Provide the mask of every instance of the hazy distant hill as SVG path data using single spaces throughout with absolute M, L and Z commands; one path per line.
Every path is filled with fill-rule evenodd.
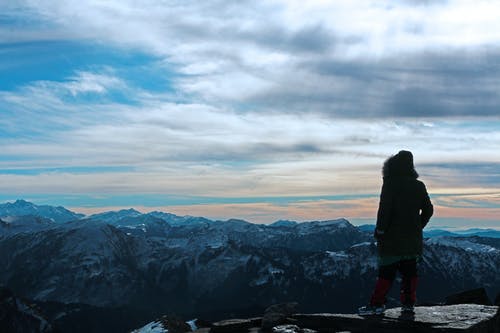
M 447 236 L 454 237 L 475 236 L 496 238 L 500 238 L 500 230 L 475 228 L 460 230 L 455 230 L 451 231 L 437 228 L 433 229 L 429 228 L 424 230 L 424 237 L 434 237 Z M 358 226 L 358 229 L 365 232 L 373 233 L 376 225 L 368 224 Z

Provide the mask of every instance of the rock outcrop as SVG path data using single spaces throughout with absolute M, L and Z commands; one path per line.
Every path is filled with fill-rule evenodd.
M 297 301 L 292 303 L 284 303 L 273 305 L 269 307 L 265 310 L 264 317 L 263 315 L 261 326 L 263 330 L 269 330 L 276 326 L 281 324 L 286 323 L 286 319 L 292 315 L 298 312 L 298 305 Z
M 460 304 L 458 305 L 432 306 L 416 307 L 414 315 L 401 314 L 400 308 L 389 309 L 383 316 L 362 317 L 350 314 L 332 314 L 328 313 L 312 314 L 294 314 L 286 318 L 286 322 L 266 330 L 261 329 L 261 323 L 257 318 L 251 319 L 227 320 L 215 323 L 210 329 L 206 328 L 194 331 L 199 333 L 244 332 L 271 332 L 275 333 L 284 332 L 290 333 L 335 332 L 346 332 L 359 333 L 363 332 L 380 333 L 413 332 L 421 333 L 438 332 L 487 333 L 500 333 L 500 318 L 499 307 L 473 304 Z
M 478 288 L 476 289 L 468 290 L 448 296 L 445 301 L 445 305 L 464 304 L 470 304 L 489 305 L 493 305 L 490 300 L 485 289 L 486 288 Z

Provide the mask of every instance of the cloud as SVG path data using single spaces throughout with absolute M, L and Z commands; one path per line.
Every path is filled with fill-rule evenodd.
M 438 196 L 435 201 L 439 205 L 443 207 L 452 208 L 475 208 L 479 209 L 483 208 L 490 209 L 500 209 L 500 193 L 490 192 L 480 193 L 448 195 Z
M 231 4 L 217 0 L 180 2 L 172 1 L 147 1 L 139 4 L 132 1 L 108 1 L 104 4 L 96 1 L 49 1 L 42 2 L 25 1 L 20 7 L 28 10 L 27 15 L 37 15 L 65 27 L 77 35 L 105 38 L 121 44 L 125 43 L 146 46 L 159 53 L 170 54 L 169 46 L 180 42 L 187 47 L 198 47 L 194 44 L 217 44 L 224 40 L 238 43 L 240 47 L 246 44 L 262 45 L 273 49 L 322 51 L 330 45 L 324 42 L 337 35 L 341 40 L 358 40 L 343 54 L 360 55 L 391 53 L 406 48 L 414 50 L 445 46 L 466 46 L 499 41 L 499 35 L 491 27 L 498 24 L 495 18 L 498 9 L 495 3 L 487 0 L 472 2 L 462 0 L 446 1 L 407 1 L 393 2 L 389 5 L 366 0 L 354 2 L 348 1 L 310 1 L 306 2 L 285 0 L 269 1 L 241 1 Z M 423 26 L 415 35 L 415 29 L 407 29 L 411 24 Z
M 83 93 L 94 93 L 103 94 L 107 92 L 111 89 L 122 89 L 126 88 L 126 84 L 122 80 L 112 76 L 88 72 L 78 71 L 75 76 L 70 78 L 69 82 L 64 83 L 61 87 L 68 90 L 74 96 Z
M 74 76 L 70 77 L 65 81 L 36 81 L 21 87 L 14 91 L 0 91 L 0 99 L 4 108 L 0 123 L 3 128 L 6 141 L 19 143 L 24 141 L 19 138 L 25 138 L 24 143 L 28 142 L 34 146 L 43 145 L 64 135 L 73 129 L 97 123 L 102 119 L 109 121 L 116 119 L 116 114 L 110 106 L 114 104 L 108 94 L 120 90 L 124 92 L 128 90 L 126 82 L 105 72 L 99 73 L 77 71 Z M 126 107 L 122 103 L 121 108 Z
M 469 188 L 473 187 L 495 189 L 500 182 L 500 177 L 498 173 L 500 166 L 497 161 L 487 162 L 488 157 L 486 157 L 476 159 L 484 162 L 476 162 L 471 159 L 470 163 L 465 163 L 462 161 L 451 161 L 444 163 L 439 163 L 437 162 L 425 164 L 425 174 L 426 178 L 433 182 L 439 182 L 441 187 Z
M 499 70 L 494 61 L 499 56 L 500 30 L 496 14 L 499 9 L 490 1 L 405 1 L 393 2 L 390 6 L 367 1 L 272 1 L 260 2 L 242 1 L 232 4 L 215 0 L 201 2 L 149 1 L 140 4 L 130 1 L 109 1 L 105 3 L 93 1 L 64 1 L 24 2 L 16 16 L 36 16 L 77 39 L 87 40 L 92 39 L 129 49 L 139 49 L 162 57 L 178 75 L 172 80 L 177 93 L 197 102 L 271 112 L 319 113 L 332 117 L 361 118 L 479 116 L 496 116 L 499 101 L 496 92 Z
M 491 122 L 480 120 L 469 120 L 465 123 L 459 120 L 444 120 L 422 121 L 411 119 L 391 120 L 337 119 L 319 114 L 249 111 L 245 112 L 203 104 L 171 102 L 126 85 L 122 79 L 105 73 L 78 72 L 66 81 L 60 82 L 41 81 L 24 87 L 14 92 L 2 92 L 0 98 L 9 111 L 0 121 L 8 134 L 26 132 L 33 136 L 33 140 L 19 140 L 15 135 L 4 148 L 4 154 L 31 156 L 34 160 L 44 156 L 48 165 L 37 165 L 41 167 L 50 167 L 56 157 L 64 164 L 92 165 L 97 164 L 149 167 L 163 162 L 182 163 L 207 163 L 256 167 L 260 165 L 276 166 L 274 173 L 296 165 L 307 168 L 306 164 L 327 169 L 330 163 L 342 168 L 357 165 L 379 168 L 379 164 L 390 154 L 404 147 L 414 151 L 420 163 L 455 163 L 459 161 L 471 163 L 478 161 L 498 163 L 497 155 L 491 153 L 500 140 L 497 129 Z M 80 99 L 80 95 L 91 93 L 101 95 L 119 86 L 136 99 L 133 105 L 99 99 L 95 100 Z M 436 169 L 436 165 L 428 165 L 428 171 Z M 293 172 L 304 172 L 292 167 Z M 436 150 L 436 142 L 441 149 Z
M 17 117 L 2 118 L 5 128 L 20 131 L 30 129 L 31 136 L 38 129 L 41 136 L 18 138 L 0 138 L 4 142 L 2 154 L 10 157 L 0 160 L 0 175 L 6 191 L 40 193 L 156 193 L 222 197 L 229 194 L 240 197 L 305 195 L 310 196 L 338 193 L 373 194 L 379 191 L 381 166 L 385 158 L 403 148 L 412 150 L 420 173 L 434 193 L 454 187 L 464 191 L 472 187 L 495 188 L 499 181 L 495 175 L 499 161 L 497 154 L 491 154 L 500 140 L 496 127 L 482 120 L 458 121 L 381 120 L 373 121 L 337 119 L 315 115 L 251 112 L 244 113 L 200 104 L 180 104 L 138 96 L 136 104 L 104 103 L 100 100 L 76 104 L 67 98 L 69 88 L 75 81 L 76 75 L 63 82 L 35 83 L 16 92 L 4 93 L 3 97 Z M 467 164 L 457 165 L 457 161 L 472 163 L 479 160 L 486 164 L 472 173 Z M 88 77 L 99 78 L 103 75 L 86 73 Z M 485 181 L 478 181 L 473 174 L 481 175 Z M 122 82 L 119 78 L 100 82 Z
M 423 6 L 436 5 L 442 5 L 448 3 L 448 0 L 400 0 L 399 3 L 406 4 L 414 6 L 420 6 L 425 5 Z
M 389 5 L 371 1 L 219 1 L 75 1 L 21 1 L 14 5 L 0 5 L 4 18 L 0 18 L 0 36 L 9 36 L 3 50 L 29 41 L 65 40 L 69 46 L 84 43 L 98 50 L 105 47 L 122 55 L 120 66 L 114 67 L 112 58 L 104 65 L 63 62 L 69 76 L 38 79 L 0 91 L 2 154 L 0 158 L 0 177 L 6 191 L 47 192 L 175 193 L 204 196 L 250 196 L 326 195 L 334 193 L 375 194 L 380 188 L 380 168 L 385 158 L 401 149 L 413 150 L 419 171 L 433 193 L 481 191 L 498 187 L 498 104 L 500 40 L 497 5 L 489 1 L 396 1 Z M 152 56 L 132 71 L 133 61 L 126 57 L 130 52 Z M 155 89 L 146 84 L 152 73 L 169 84 Z M 467 169 L 473 162 L 491 167 Z M 308 203 L 308 211 L 321 212 Z

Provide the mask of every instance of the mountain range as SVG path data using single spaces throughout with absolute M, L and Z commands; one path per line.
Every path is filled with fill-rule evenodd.
M 303 311 L 312 312 L 324 311 L 351 312 L 368 300 L 377 272 L 376 247 L 369 227 L 356 227 L 344 219 L 305 222 L 279 221 L 269 225 L 254 224 L 241 220 L 215 221 L 201 217 L 181 216 L 162 212 L 142 213 L 133 209 L 83 216 L 61 207 L 41 206 L 19 200 L 0 206 L 0 274 L 0 282 L 18 294 L 49 306 L 52 319 L 63 328 L 73 327 L 73 331 L 97 331 L 90 318 L 102 318 L 104 312 L 109 320 L 121 321 L 115 327 L 138 327 L 162 314 L 173 313 L 192 318 L 201 317 L 211 320 L 242 316 L 252 316 L 271 304 L 289 301 L 298 301 Z M 423 259 L 420 268 L 419 303 L 437 302 L 453 292 L 483 286 L 493 296 L 500 291 L 500 238 L 460 235 L 426 237 Z M 393 288 L 390 303 L 397 304 L 397 288 Z M 79 321 L 80 330 L 74 328 L 75 321 Z M 83 312 L 93 316 L 82 316 Z

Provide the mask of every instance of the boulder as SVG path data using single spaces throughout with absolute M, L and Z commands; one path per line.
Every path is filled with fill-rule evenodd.
M 195 319 L 193 323 L 196 327 L 201 328 L 208 328 L 212 326 L 212 323 L 206 320 L 202 319 Z
M 170 333 L 183 333 L 190 332 L 192 331 L 190 326 L 182 319 L 176 316 L 175 316 L 169 315 L 171 316 L 165 316 L 161 317 L 159 321 L 160 321 L 165 329 Z
M 474 289 L 465 291 L 455 294 L 446 297 L 445 302 L 446 305 L 463 304 L 473 304 L 488 305 L 492 305 L 492 304 L 486 292 L 485 288 L 478 288 Z
M 276 304 L 271 306 L 266 309 L 263 316 L 262 321 L 261 327 L 263 331 L 269 331 L 274 327 L 285 323 L 287 318 L 293 314 L 298 312 L 298 302 L 291 302 L 287 303 Z

